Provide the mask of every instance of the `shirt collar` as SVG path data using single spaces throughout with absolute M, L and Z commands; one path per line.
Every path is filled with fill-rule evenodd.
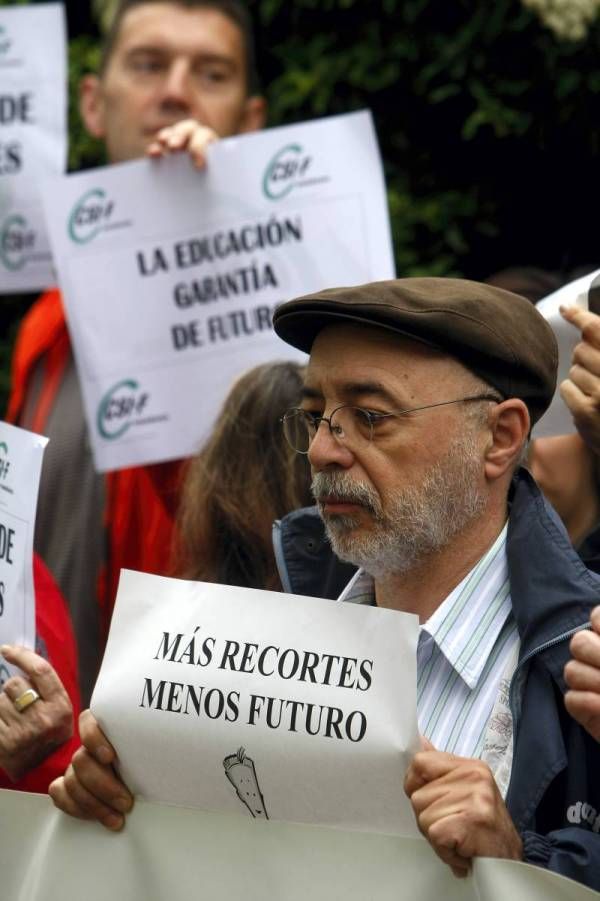
M 475 688 L 494 645 L 511 612 L 511 605 L 506 547 L 507 524 L 506 524 L 490 548 L 422 626 L 422 632 L 431 636 L 449 663 L 471 689 Z

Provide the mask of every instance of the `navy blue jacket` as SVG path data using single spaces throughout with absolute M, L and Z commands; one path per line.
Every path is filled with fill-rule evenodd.
M 511 779 L 505 802 L 523 841 L 525 861 L 541 865 L 600 891 L 600 746 L 566 713 L 562 698 L 566 690 L 562 669 L 569 658 L 568 641 L 575 632 L 588 626 L 590 609 L 600 602 L 600 577 L 589 571 L 573 548 L 559 518 L 544 499 L 530 474 L 522 468 L 515 478 L 511 492 L 507 552 L 512 604 L 521 640 L 519 661 L 510 689 L 514 728 L 514 749 Z M 274 527 L 275 550 L 284 589 L 300 594 L 335 597 L 354 570 L 336 560 L 329 548 L 315 507 L 292 513 Z M 325 578 L 329 593 L 320 590 Z

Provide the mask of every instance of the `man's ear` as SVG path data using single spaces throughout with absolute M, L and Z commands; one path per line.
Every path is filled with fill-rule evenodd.
M 257 95 L 251 95 L 246 100 L 238 131 L 241 134 L 256 131 L 262 129 L 265 125 L 267 113 L 267 102 L 264 97 Z
M 106 133 L 105 126 L 105 107 L 100 80 L 97 76 L 89 74 L 82 78 L 79 88 L 79 103 L 80 115 L 89 134 L 96 138 L 104 138 Z
M 490 412 L 489 426 L 491 433 L 491 439 L 485 454 L 485 473 L 488 480 L 494 481 L 506 475 L 511 475 L 518 460 L 531 428 L 529 413 L 527 407 L 523 401 L 517 398 L 511 398 L 495 406 Z

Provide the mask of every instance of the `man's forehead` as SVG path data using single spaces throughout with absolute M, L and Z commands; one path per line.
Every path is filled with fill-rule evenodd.
M 386 361 L 392 365 L 396 364 L 401 365 L 408 359 L 429 361 L 434 360 L 454 361 L 452 357 L 440 349 L 424 342 L 376 326 L 348 323 L 337 323 L 324 327 L 315 339 L 310 354 L 310 363 L 338 363 L 351 355 L 356 364 L 377 364 Z
M 334 324 L 323 329 L 316 338 L 312 348 L 305 380 L 307 387 L 317 389 L 329 382 L 334 383 L 339 387 L 358 393 L 359 386 L 364 385 L 365 393 L 370 393 L 368 388 L 388 388 L 416 385 L 425 378 L 429 381 L 463 376 L 469 372 L 460 362 L 439 349 L 416 340 L 375 327 L 351 324 Z
M 141 3 L 128 10 L 122 18 L 113 51 L 126 51 L 136 46 L 145 46 L 155 44 L 159 47 L 174 42 L 187 52 L 194 51 L 198 53 L 217 51 L 225 55 L 229 55 L 241 62 L 245 51 L 242 35 L 236 23 L 218 9 L 209 6 L 187 7 L 178 2 Z

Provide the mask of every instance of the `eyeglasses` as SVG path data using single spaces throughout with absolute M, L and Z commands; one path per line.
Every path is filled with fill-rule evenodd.
M 408 414 L 452 404 L 476 401 L 491 401 L 497 403 L 502 401 L 497 395 L 481 394 L 399 411 L 386 412 L 375 411 L 351 405 L 342 405 L 333 410 L 329 417 L 317 415 L 301 408 L 289 408 L 281 419 L 285 438 L 293 450 L 302 454 L 307 454 L 311 443 L 314 438 L 321 423 L 326 422 L 334 439 L 340 443 L 354 447 L 363 446 L 372 442 L 378 427 L 391 418 L 404 416 Z

